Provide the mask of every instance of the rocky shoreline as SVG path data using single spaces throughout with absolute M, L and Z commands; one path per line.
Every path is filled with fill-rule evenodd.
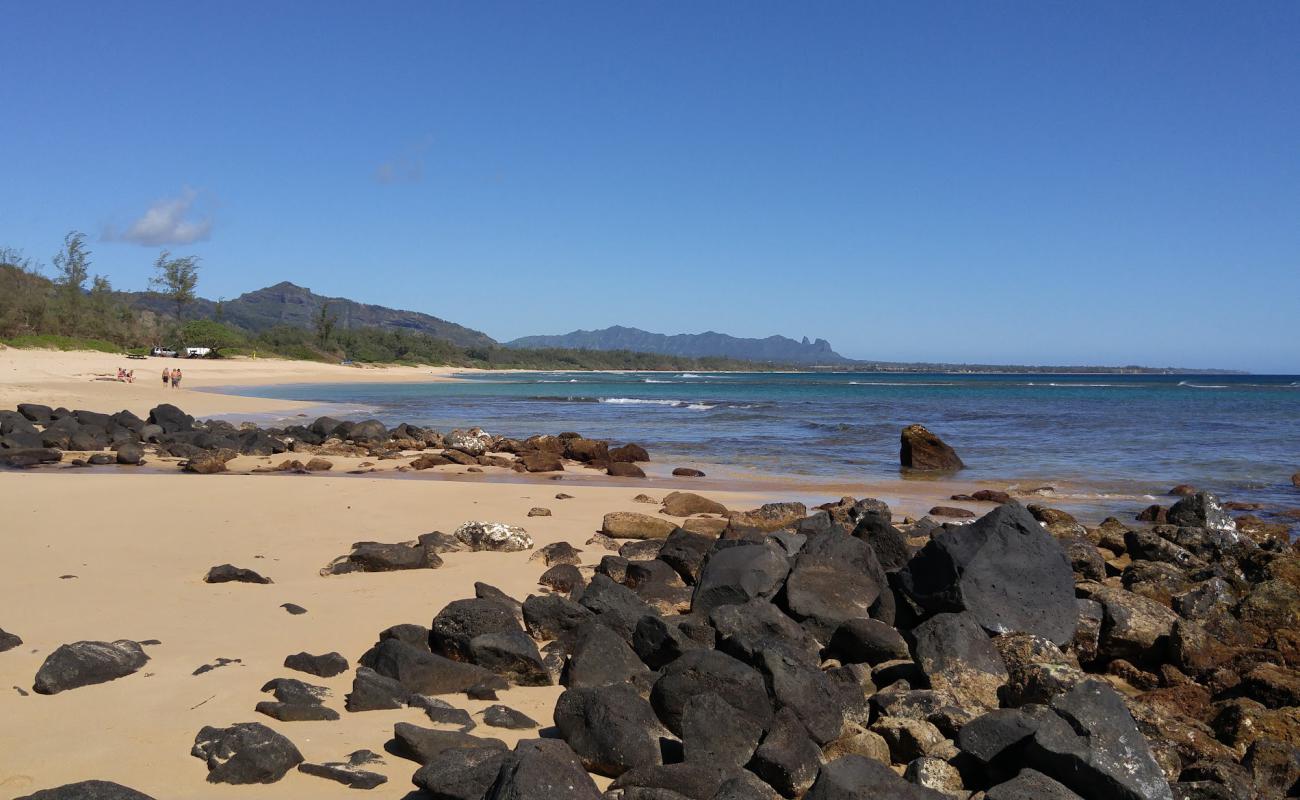
M 847 498 L 815 508 L 789 501 L 741 511 L 686 491 L 645 499 L 647 513 L 611 512 L 580 547 L 560 541 L 539 548 L 523 526 L 479 520 L 403 542 L 359 542 L 320 569 L 322 580 L 354 581 L 348 573 L 442 569 L 444 555 L 532 551 L 539 589 L 521 600 L 482 582 L 426 620 L 383 628 L 365 653 L 287 653 L 282 674 L 266 674 L 262 697 L 248 697 L 248 721 L 213 720 L 188 743 L 212 783 L 255 784 L 283 781 L 291 771 L 373 791 L 387 780 L 372 767 L 381 760 L 408 759 L 417 797 L 481 800 L 576 798 L 644 800 L 737 800 L 741 798 L 963 798 L 971 800 L 1288 797 L 1300 788 L 1300 556 L 1284 526 L 1229 513 L 1232 505 L 1189 487 L 1148 522 L 1112 517 L 1090 528 L 1061 510 L 991 492 L 970 499 L 998 505 L 973 521 L 901 520 L 880 500 Z M 32 453 L 104 450 L 178 459 L 182 469 L 201 472 L 232 450 L 326 458 L 333 449 L 478 466 L 597 466 L 608 471 L 649 458 L 643 449 L 565 435 L 512 441 L 469 430 L 441 436 L 413 427 L 322 420 L 287 430 L 198 422 L 164 405 L 146 419 L 27 408 L 0 414 L 0 435 L 21 445 L 0 451 L 16 467 L 56 460 Z M 52 651 L 33 678 L 33 692 L 44 696 L 131 677 L 148 663 L 151 641 L 72 641 Z M 429 724 L 396 723 L 390 739 L 331 761 L 307 762 L 294 742 L 294 725 L 396 707 L 416 709 Z M 549 719 L 535 720 L 500 702 L 475 721 L 456 699 L 493 700 L 515 687 L 564 686 Z M 35 792 L 30 798 L 148 798 L 136 791 L 100 780 Z M 207 583 L 269 583 L 275 577 L 229 563 L 208 570 Z M 351 673 L 351 690 L 338 704 L 313 680 Z M 536 732 L 511 748 L 491 730 Z M 0 631 L 0 652 L 21 645 L 20 636 Z
M 377 420 L 347 421 L 322 416 L 309 424 L 262 428 L 250 422 L 237 426 L 223 420 L 197 420 L 170 403 L 153 407 L 145 420 L 128 410 L 110 414 L 21 403 L 15 411 L 0 411 L 0 466 L 27 468 L 62 462 L 66 453 L 78 454 L 67 461 L 68 466 L 142 465 L 148 457 L 177 462 L 181 471 L 204 474 L 228 471 L 227 464 L 238 456 L 290 456 L 276 466 L 255 468 L 253 472 L 324 472 L 334 468 L 328 456 L 372 458 L 378 460 L 414 459 L 396 468 L 402 471 L 457 465 L 479 472 L 484 467 L 503 467 L 517 472 L 551 473 L 578 466 L 625 478 L 646 477 L 637 463 L 650 460 L 645 448 L 631 442 L 620 446 L 572 433 L 534 436 L 519 440 L 490 435 L 478 428 L 441 433 L 431 429 L 405 423 L 389 428 Z M 680 467 L 673 473 L 679 477 L 703 477 L 699 471 Z M 373 462 L 351 472 L 370 472 Z

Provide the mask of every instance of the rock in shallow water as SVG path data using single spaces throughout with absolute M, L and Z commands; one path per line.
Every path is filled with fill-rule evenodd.
M 936 435 L 920 424 L 913 424 L 903 429 L 901 436 L 900 463 L 903 468 L 920 471 L 955 471 L 963 468 L 964 464 L 953 449 Z
M 130 675 L 140 669 L 149 659 L 138 642 L 127 640 L 118 640 L 113 642 L 83 641 L 62 645 L 47 657 L 35 677 L 34 690 L 40 694 L 52 695 L 67 690 L 109 681 Z

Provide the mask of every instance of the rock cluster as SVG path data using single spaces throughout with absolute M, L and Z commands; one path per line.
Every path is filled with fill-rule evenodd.
M 377 420 L 347 421 L 322 416 L 309 424 L 261 428 L 248 422 L 240 426 L 219 420 L 200 421 L 171 404 L 158 405 L 143 420 L 128 410 L 110 414 L 24 403 L 16 411 L 0 410 L 0 466 L 31 467 L 63 461 L 63 452 L 90 453 L 90 457 L 71 460 L 77 466 L 108 464 L 136 465 L 144 463 L 147 452 L 179 460 L 183 471 L 200 474 L 225 473 L 232 458 L 242 455 L 265 456 L 291 453 L 302 458 L 287 458 L 276 466 L 256 468 L 256 472 L 325 472 L 335 465 L 323 456 L 366 456 L 384 460 L 415 456 L 406 466 L 416 471 L 454 463 L 474 469 L 485 466 L 505 467 L 522 472 L 555 472 L 572 463 L 600 469 L 616 477 L 645 477 L 636 463 L 650 460 L 645 448 L 633 443 L 620 446 L 570 433 L 517 440 L 491 435 L 477 427 L 445 433 L 406 423 L 390 428 Z
M 1300 642 L 1292 632 L 1300 612 L 1300 558 L 1284 540 L 1246 536 L 1225 524 L 1220 502 L 1199 494 L 1187 496 L 1183 524 L 1131 530 L 1112 519 L 1091 530 L 1054 509 L 1005 504 L 968 526 L 920 523 L 904 533 L 878 501 L 842 501 L 776 527 L 745 523 L 780 518 L 777 509 L 734 516 L 718 539 L 676 528 L 656 544 L 650 563 L 607 556 L 588 585 L 560 594 L 527 598 L 523 605 L 526 627 L 547 655 L 559 654 L 558 678 L 566 688 L 555 709 L 556 729 L 586 770 L 616 779 L 606 797 L 864 797 L 1109 798 L 1290 797 L 1300 778 Z

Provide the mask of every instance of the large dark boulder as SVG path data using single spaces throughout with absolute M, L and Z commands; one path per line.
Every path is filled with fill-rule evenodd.
M 932 689 L 954 705 L 967 709 L 996 708 L 999 704 L 999 690 L 1008 682 L 1007 668 L 998 651 L 974 617 L 969 614 L 942 613 L 930 618 L 914 630 L 916 662 L 927 678 Z
M 995 709 L 967 722 L 957 734 L 957 743 L 968 763 L 967 770 L 973 773 L 978 769 L 981 776 L 991 782 L 1001 781 L 1016 774 L 1022 764 L 1024 746 L 1038 729 L 1038 718 L 1021 709 Z
M 655 610 L 632 590 L 615 582 L 605 575 L 596 574 L 583 591 L 579 603 L 594 614 L 595 621 L 612 629 L 630 643 L 638 623 L 644 616 L 656 614 Z
M 718 606 L 709 615 L 710 622 L 717 632 L 717 648 L 747 663 L 758 666 L 765 651 L 783 652 L 806 663 L 818 664 L 820 647 L 812 635 L 772 603 L 762 599 L 755 599 L 743 604 Z
M 18 635 L 9 633 L 0 628 L 0 653 L 13 649 L 21 645 L 24 641 Z
M 470 641 L 469 652 L 471 662 L 504 677 L 521 686 L 544 686 L 553 683 L 535 643 L 523 630 L 479 634 Z
M 764 729 L 757 721 L 743 713 L 711 691 L 692 696 L 686 703 L 683 710 L 681 735 L 684 757 L 687 762 L 722 767 L 743 767 L 752 757 L 763 735 Z
M 715 641 L 716 634 L 708 624 L 695 615 L 676 615 L 667 617 L 645 616 L 638 623 L 633 636 L 632 646 L 642 661 L 652 669 L 659 669 L 675 660 L 688 651 L 712 647 Z
M 1165 513 L 1168 524 L 1194 528 L 1204 528 L 1225 533 L 1236 534 L 1237 525 L 1216 496 L 1208 492 L 1197 492 L 1178 501 Z
M 348 438 L 358 443 L 371 445 L 380 443 L 389 439 L 389 431 L 383 423 L 377 420 L 372 419 L 356 423 L 351 428 L 348 433 Z
M 582 766 L 577 756 L 565 742 L 558 740 L 531 739 L 520 741 L 504 761 L 496 780 L 483 800 L 601 800 L 601 793 Z
M 93 641 L 81 641 L 60 646 L 46 658 L 35 677 L 34 690 L 40 694 L 52 695 L 67 690 L 114 680 L 131 674 L 139 670 L 149 659 L 139 644 L 128 640 L 118 640 L 113 642 Z
M 345 708 L 350 712 L 397 709 L 407 706 L 413 699 L 413 692 L 396 679 L 378 673 L 363 665 L 357 668 L 351 691 L 345 698 Z
M 892 525 L 889 508 L 882 509 L 866 508 L 857 515 L 857 521 L 852 531 L 853 536 L 866 542 L 874 551 L 881 566 L 887 572 L 896 572 L 904 566 L 912 554 L 905 537 L 897 528 Z
M 430 760 L 413 775 L 412 782 L 426 792 L 434 800 L 482 800 L 495 782 L 502 766 L 509 754 L 504 748 L 471 747 L 445 749 Z
M 448 750 L 472 748 L 494 750 L 502 753 L 508 748 L 500 739 L 475 736 L 462 731 L 453 731 L 425 728 L 408 723 L 400 722 L 394 725 L 394 736 L 387 746 L 388 751 L 395 755 L 412 760 L 420 764 L 427 764 Z
M 648 674 L 646 666 L 623 638 L 612 629 L 607 626 L 592 622 L 584 626 L 579 633 L 560 682 L 568 688 L 592 688 L 609 685 L 617 685 L 646 681 Z M 648 621 L 657 617 L 646 617 Z
M 625 800 L 712 800 L 726 776 L 736 774 L 737 770 L 723 770 L 713 766 L 690 763 L 673 763 L 664 765 L 653 765 L 638 767 L 626 772 L 611 784 L 610 789 Z
M 39 446 L 6 450 L 0 451 L 0 464 L 11 467 L 20 468 L 28 468 L 49 463 L 58 463 L 62 458 L 62 453 L 57 449 L 47 446 Z
M 531 595 L 524 600 L 522 607 L 524 623 L 529 634 L 534 638 L 540 640 L 554 640 L 566 643 L 571 642 L 574 632 L 595 616 L 591 610 L 567 598 L 554 594 L 546 595 Z
M 320 655 L 313 655 L 304 651 L 286 657 L 284 663 L 285 667 L 321 677 L 333 677 L 347 671 L 349 667 L 347 659 L 338 652 L 332 652 Z
M 788 710 L 793 713 L 807 733 L 819 746 L 838 738 L 843 726 L 842 697 L 834 683 L 817 665 L 808 663 L 805 659 L 794 658 L 776 649 L 763 651 L 759 666 L 764 676 L 768 689 L 778 711 Z
M 1026 752 L 1026 764 L 1061 782 L 1087 800 L 1170 800 L 1172 793 L 1163 773 L 1120 695 L 1106 683 L 1091 678 L 1053 699 L 1050 707 L 1056 714 L 1042 716 Z
M 992 787 L 985 793 L 985 800 L 1079 800 L 1079 796 L 1057 781 L 1035 770 L 1025 768 L 1015 778 Z
M 303 756 L 289 739 L 262 724 L 255 723 L 238 723 L 226 728 L 206 726 L 197 734 L 191 753 L 195 757 L 205 760 L 209 769 L 207 780 L 212 783 L 247 784 L 276 782 L 303 760 Z
M 743 545 L 715 551 L 704 564 L 694 590 L 691 609 L 696 613 L 707 613 L 720 606 L 728 604 L 742 604 L 756 598 L 771 600 L 779 592 L 790 569 L 788 560 L 778 548 L 767 545 Z
M 923 607 L 935 612 L 967 611 L 990 633 L 1024 632 L 1038 634 L 1061 646 L 1072 640 L 1078 619 L 1071 565 L 1059 543 L 1021 505 L 1003 504 L 967 527 L 939 529 L 899 574 L 903 589 Z
M 964 464 L 953 449 L 936 435 L 920 424 L 912 424 L 902 430 L 901 437 L 900 464 L 905 469 L 920 471 L 954 471 L 963 468 Z
M 154 800 L 149 795 L 113 782 L 98 780 L 88 780 L 38 791 L 18 798 L 15 800 Z
M 47 424 L 53 420 L 53 410 L 47 405 L 28 403 L 19 403 L 16 407 L 18 413 L 28 420 L 42 425 Z
M 872 548 L 860 539 L 837 532 L 811 536 L 794 560 L 794 564 L 785 584 L 785 604 L 794 618 L 800 620 L 819 641 L 828 642 L 836 629 L 846 620 L 872 616 L 871 612 L 882 592 L 888 590 L 888 580 Z
M 660 720 L 675 734 L 681 735 L 683 715 L 687 704 L 695 695 L 712 692 L 740 712 L 764 727 L 770 722 L 773 712 L 762 674 L 732 657 L 714 650 L 694 650 L 685 654 L 665 667 L 651 690 L 650 700 Z
M 669 564 L 687 585 L 695 585 L 704 562 L 714 542 L 712 537 L 679 528 L 669 534 L 657 554 L 657 558 Z
M 948 795 L 912 784 L 878 761 L 857 755 L 846 755 L 821 767 L 812 787 L 805 796 L 805 800 L 875 800 L 880 797 L 892 800 L 950 800 Z
M 792 710 L 787 708 L 777 713 L 749 764 L 748 768 L 785 797 L 794 798 L 802 796 L 814 782 L 822 761 L 822 754 Z
M 829 647 L 831 652 L 844 663 L 864 663 L 873 665 L 892 660 L 908 659 L 910 655 L 908 646 L 902 635 L 892 626 L 877 620 L 866 618 L 848 619 L 838 627 L 830 638 Z
M 191 431 L 194 429 L 194 418 L 171 404 L 161 404 L 150 411 L 147 423 L 160 426 L 166 434 Z
M 658 732 L 659 726 L 651 706 L 628 684 L 590 688 L 568 689 L 559 697 L 554 710 L 554 719 L 559 735 L 575 750 L 586 770 L 610 777 L 616 777 L 635 767 L 662 763 Z
M 361 663 L 380 675 L 394 679 L 411 691 L 427 695 L 436 695 L 467 692 L 470 688 L 483 684 L 500 689 L 507 689 L 507 681 L 483 667 L 446 658 L 393 638 L 381 641 L 361 658 Z
M 475 637 L 490 633 L 506 633 L 521 631 L 521 626 L 512 608 L 499 601 L 475 598 L 452 601 L 439 612 L 430 625 L 430 645 L 434 652 L 455 660 L 472 661 L 470 643 Z

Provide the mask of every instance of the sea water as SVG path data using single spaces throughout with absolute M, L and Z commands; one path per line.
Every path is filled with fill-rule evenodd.
M 728 468 L 852 483 L 897 477 L 900 429 L 921 422 L 954 447 L 968 466 L 960 476 L 973 480 L 1045 482 L 1064 481 L 1106 489 L 1163 494 L 1171 485 L 1184 482 L 1220 492 L 1230 499 L 1300 508 L 1300 490 L 1291 486 L 1290 476 L 1300 469 L 1300 376 L 1227 375 L 1115 375 L 848 373 L 547 372 L 466 374 L 463 381 L 416 384 L 334 384 L 252 387 L 239 392 L 347 406 L 391 424 L 404 420 L 444 430 L 474 425 L 511 437 L 567 431 L 647 446 L 656 462 L 678 465 L 724 465 Z

